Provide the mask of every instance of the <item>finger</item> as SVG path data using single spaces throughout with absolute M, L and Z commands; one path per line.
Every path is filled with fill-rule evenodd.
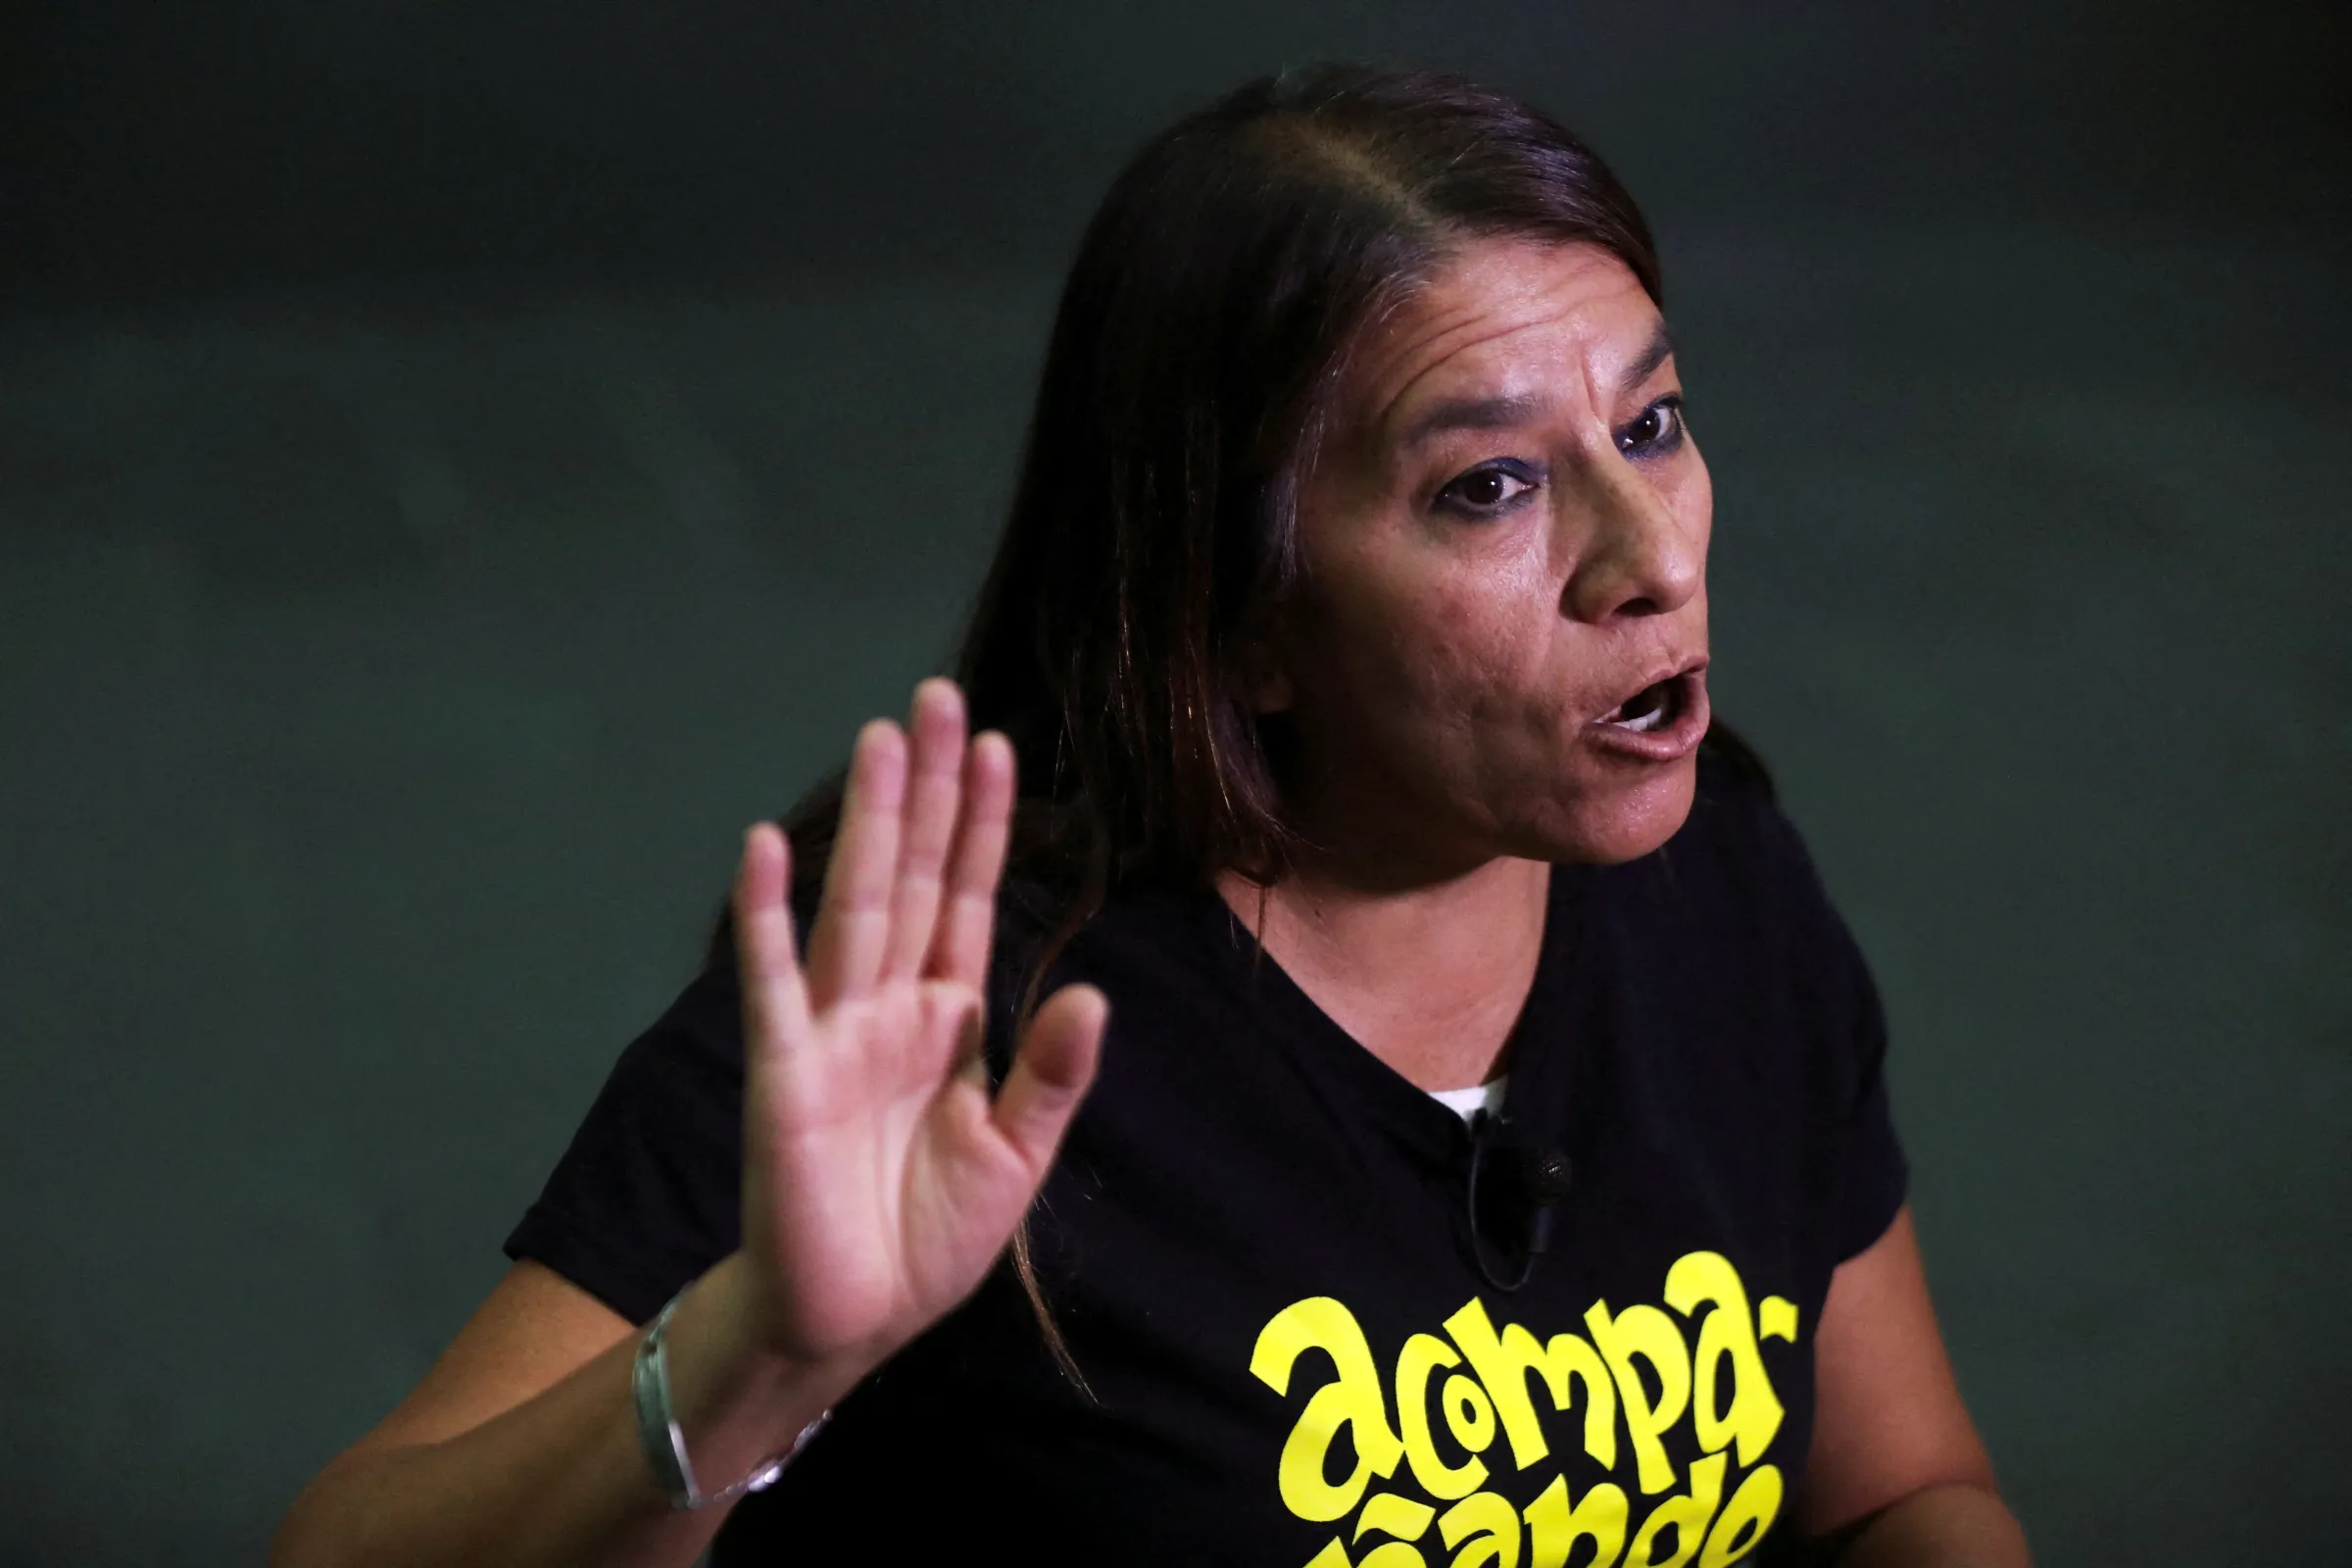
M 965 721 L 962 696 L 953 682 L 935 677 L 917 685 L 909 717 L 911 749 L 898 869 L 892 895 L 891 920 L 879 978 L 886 980 L 916 977 L 931 947 L 940 906 L 944 868 L 956 831 L 961 795 Z
M 760 1043 L 801 1036 L 808 1024 L 808 998 L 796 952 L 793 919 L 788 897 L 790 858 L 789 842 L 775 825 L 761 821 L 747 831 L 743 858 L 733 896 L 739 986 L 746 1014 L 748 1049 L 756 1050 Z
M 896 871 L 906 758 L 903 733 L 893 721 L 880 717 L 861 727 L 856 744 L 840 821 L 809 944 L 808 975 L 811 1006 L 820 1009 L 870 988 L 879 972 L 888 933 L 891 890 Z
M 1042 1182 L 1073 1114 L 1095 1076 L 1108 1014 L 1108 999 L 1096 987 L 1080 983 L 1062 987 L 1036 1014 L 992 1107 L 992 1120 L 1037 1179 Z
M 996 900 L 1005 858 L 1015 788 L 1015 758 L 1009 742 L 1001 732 L 989 731 L 975 737 L 963 760 L 962 811 L 926 976 L 964 982 L 977 989 L 985 986 L 996 915 Z

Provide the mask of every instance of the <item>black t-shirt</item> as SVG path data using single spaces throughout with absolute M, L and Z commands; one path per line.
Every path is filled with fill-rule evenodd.
M 1814 1331 L 1833 1268 L 1882 1236 L 1902 1201 L 1906 1175 L 1883 1085 L 1883 1016 L 1862 956 L 1825 896 L 1796 833 L 1761 792 L 1705 759 L 1690 818 L 1661 851 L 1618 867 L 1554 866 L 1539 967 L 1511 1043 L 1501 1122 L 1470 1124 L 1363 1050 L 1298 988 L 1207 887 L 1118 896 L 1057 960 L 1047 984 L 1091 980 L 1112 1003 L 1102 1065 L 1030 1222 L 1043 1287 L 1090 1393 L 1058 1370 L 1007 1262 L 978 1292 L 858 1387 L 773 1487 L 741 1501 L 713 1544 L 715 1564 L 953 1560 L 1482 1568 L 1719 1565 L 1778 1544 L 1811 1433 Z M 742 1045 L 735 975 L 724 962 L 704 973 L 624 1053 L 549 1182 L 505 1248 L 541 1260 L 637 1323 L 736 1246 Z M 1548 1247 L 1525 1249 L 1536 1204 L 1515 1148 L 1566 1156 L 1569 1190 L 1548 1207 Z M 993 1054 L 1017 998 L 1015 957 L 991 978 Z M 1026 952 L 1034 914 L 1007 892 L 999 955 Z M 1480 1144 L 1481 1220 L 1467 1190 Z

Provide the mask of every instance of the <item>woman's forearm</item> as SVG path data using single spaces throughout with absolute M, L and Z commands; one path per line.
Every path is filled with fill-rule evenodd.
M 1837 1555 L 1835 1568 L 2031 1568 L 2031 1558 L 2021 1526 L 1999 1496 L 1988 1489 L 1968 1483 L 1949 1483 L 1924 1488 L 1883 1510 Z
M 329 1465 L 299 1496 L 281 1525 L 270 1558 L 271 1568 L 398 1568 L 420 1564 L 528 1568 L 594 1564 L 604 1568 L 686 1568 L 704 1548 L 727 1509 L 672 1512 L 641 1446 L 631 1394 L 631 1366 L 643 1333 L 632 1334 L 541 1394 L 460 1435 L 440 1442 L 354 1452 Z M 752 1472 L 856 1382 L 858 1369 L 788 1367 L 753 1348 L 738 1259 L 729 1258 L 697 1282 L 673 1314 L 666 1337 L 673 1402 L 699 1487 L 713 1493 Z

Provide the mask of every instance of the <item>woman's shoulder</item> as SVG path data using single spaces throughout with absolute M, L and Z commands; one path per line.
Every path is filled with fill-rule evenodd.
M 1698 759 L 1690 809 L 1682 828 L 1663 847 L 1658 858 L 1664 866 L 1705 858 L 1719 863 L 1724 871 L 1773 878 L 1788 876 L 1806 857 L 1801 837 L 1784 810 L 1772 779 L 1742 747 L 1737 754 L 1702 747 Z
M 1838 940 L 1839 923 L 1802 834 L 1784 808 L 1769 776 L 1747 756 L 1707 749 L 1700 752 L 1691 807 L 1684 824 L 1657 852 L 1609 870 L 1603 878 L 1623 907 L 1647 911 L 1682 928 L 1695 921 L 1742 945 L 1786 951 L 1788 945 Z
M 1008 874 L 998 894 L 998 915 L 991 966 L 991 988 L 1023 988 L 1035 969 L 1045 966 L 1054 985 L 1082 977 L 1100 983 L 1191 986 L 1210 978 L 1208 939 L 1221 907 L 1212 889 L 1140 883 L 1120 887 L 1095 900 L 1075 888 Z

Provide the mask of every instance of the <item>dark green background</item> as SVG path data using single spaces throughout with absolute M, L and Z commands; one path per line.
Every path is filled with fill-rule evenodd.
M 1451 4 L 869 5 L 79 3 L 0 20 L 0 1563 L 253 1563 L 298 1485 L 405 1393 L 505 1266 L 498 1250 L 620 1046 L 685 982 L 749 819 L 775 811 L 942 656 L 990 545 L 1057 276 L 1088 207 L 1136 136 L 1246 74 L 1337 53 L 1458 65 L 1529 94 L 1586 132 L 1630 181 L 1659 230 L 1695 428 L 1717 475 L 1717 691 L 1768 754 L 1884 983 L 1927 1258 L 1962 1383 L 2045 1564 L 2352 1561 L 2347 1127 L 2352 1121 L 2352 336 L 2344 26 L 2331 7 Z

